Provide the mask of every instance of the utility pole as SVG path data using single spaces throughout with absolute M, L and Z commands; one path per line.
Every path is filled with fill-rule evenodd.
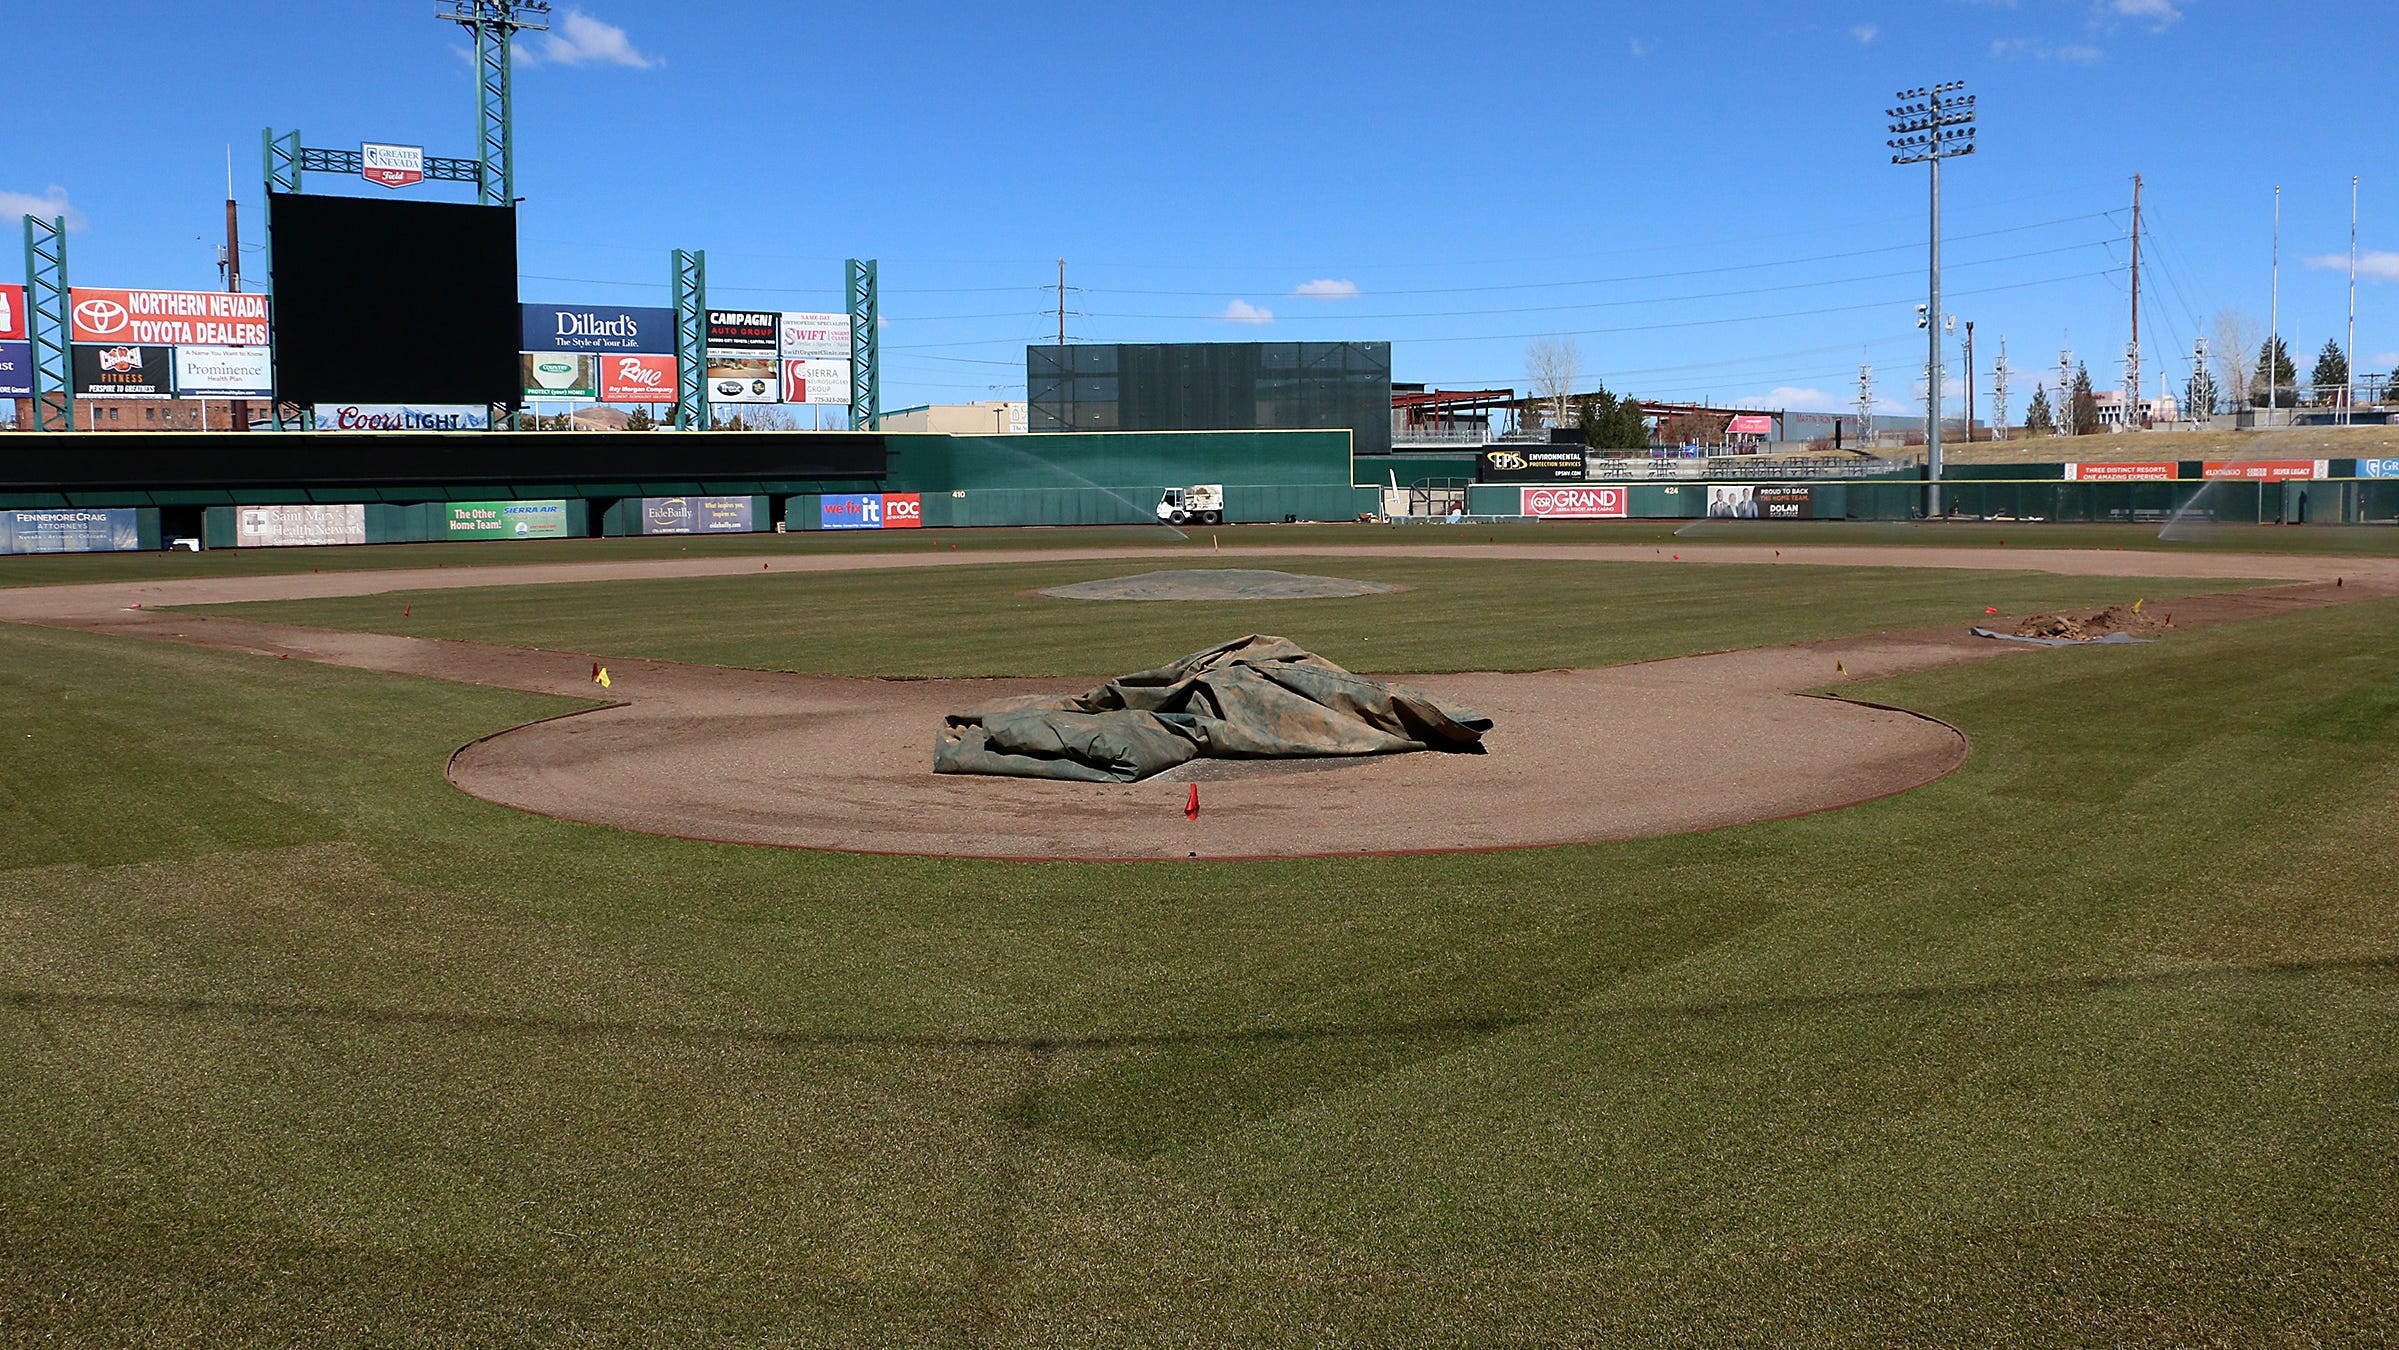
M 2059 387 L 2056 405 L 2053 409 L 2053 422 L 2056 435 L 2071 435 L 2074 429 L 2073 398 L 2071 387 L 2073 354 L 2070 349 L 2061 348 L 2058 367 Z
M 1925 513 L 1929 519 L 1941 516 L 1940 369 L 1941 316 L 1940 287 L 1940 164 L 1942 160 L 1974 153 L 1974 96 L 1961 94 L 1963 81 L 1954 81 L 1899 93 L 1900 105 L 1888 110 L 1892 164 L 1930 163 L 1930 226 L 1928 255 L 1926 460 L 1928 484 Z
M 2344 349 L 2344 384 L 2341 394 L 2341 421 L 2345 426 L 2351 423 L 2352 394 L 2355 386 L 2355 313 L 2358 203 L 2358 178 L 2353 174 L 2348 283 L 2348 309 L 2347 332 Z
M 1063 350 L 1066 344 L 1066 297 L 1065 260 L 1061 257 L 1058 261 L 1057 302 L 1057 343 L 1061 350 L 1061 361 L 1064 361 Z
M 224 277 L 227 291 L 234 294 L 241 291 L 240 249 L 238 229 L 237 203 L 235 196 L 231 147 L 227 146 L 227 198 L 225 204 L 225 221 L 226 231 Z M 230 402 L 228 430 L 240 431 L 248 429 L 247 400 L 236 399 Z M 202 400 L 201 421 L 203 430 L 207 429 L 206 401 Z
M 2270 295 L 2270 340 L 2264 363 L 2269 387 L 2269 404 L 2267 424 L 2271 426 L 2278 403 L 2279 369 L 2281 348 L 2278 324 L 2279 286 L 2279 204 L 2281 188 L 2279 184 L 2274 187 L 2274 218 L 2272 242 L 2272 285 Z
M 2139 330 L 2141 201 L 2142 176 L 2136 172 L 2133 182 L 2133 201 L 2131 234 L 2130 339 L 2126 350 L 2125 397 L 2129 401 L 2124 411 L 2127 425 L 2144 425 L 2147 419 L 2141 415 L 2140 373 L 2141 367 Z
M 1974 392 L 1975 363 L 1974 358 L 1973 321 L 1969 320 L 1964 323 L 1965 334 L 1964 341 L 1965 366 L 1963 396 L 1964 426 L 1965 441 L 1970 447 L 1973 442 Z
M 1871 364 L 1861 364 L 1859 368 L 1857 405 L 1858 409 L 1860 444 L 1871 447 L 1875 444 L 1873 415 L 1873 369 Z
M 2003 439 L 2007 422 L 2008 382 L 2009 368 L 2007 359 L 2005 341 L 2003 336 L 1995 362 L 1993 373 L 1991 423 L 1994 429 L 1994 439 Z

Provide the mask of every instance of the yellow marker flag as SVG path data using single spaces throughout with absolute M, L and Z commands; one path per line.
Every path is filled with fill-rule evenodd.
M 1836 673 L 1846 673 L 1845 663 L 1837 658 L 1836 663 Z
M 2137 598 L 2132 608 L 2133 613 L 2138 614 L 2146 600 Z
M 595 677 L 595 682 L 603 688 L 609 688 L 613 686 L 608 670 L 602 666 Z

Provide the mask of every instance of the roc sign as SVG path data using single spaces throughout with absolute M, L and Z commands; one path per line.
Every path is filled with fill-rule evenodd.
M 1629 492 L 1624 486 L 1604 487 L 1529 487 L 1520 489 L 1520 514 L 1539 519 L 1577 519 L 1624 518 L 1628 516 Z

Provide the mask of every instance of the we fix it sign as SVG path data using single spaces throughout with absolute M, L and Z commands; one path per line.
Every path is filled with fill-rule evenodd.
M 424 156 L 422 147 L 371 143 L 361 143 L 362 176 L 369 181 L 394 189 L 411 186 L 424 180 Z

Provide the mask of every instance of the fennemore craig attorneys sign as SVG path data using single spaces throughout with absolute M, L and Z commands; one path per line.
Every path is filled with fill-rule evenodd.
M 317 406 L 315 429 L 360 432 L 489 430 L 489 409 L 476 405 L 343 404 Z
M 228 346 L 264 346 L 269 342 L 268 296 L 258 293 L 199 292 L 73 287 L 70 292 L 71 341 L 79 343 Z
M 521 352 L 672 353 L 674 349 L 674 314 L 669 308 L 521 304 Z
M 1588 487 L 1520 488 L 1520 514 L 1541 519 L 1575 519 L 1626 518 L 1629 508 L 1629 492 L 1625 487 Z
M 139 549 L 138 512 L 131 508 L 36 509 L 0 511 L 0 554 L 133 551 Z
M 446 503 L 446 537 L 453 539 L 520 539 L 565 537 L 568 532 L 564 499 L 543 500 Z

